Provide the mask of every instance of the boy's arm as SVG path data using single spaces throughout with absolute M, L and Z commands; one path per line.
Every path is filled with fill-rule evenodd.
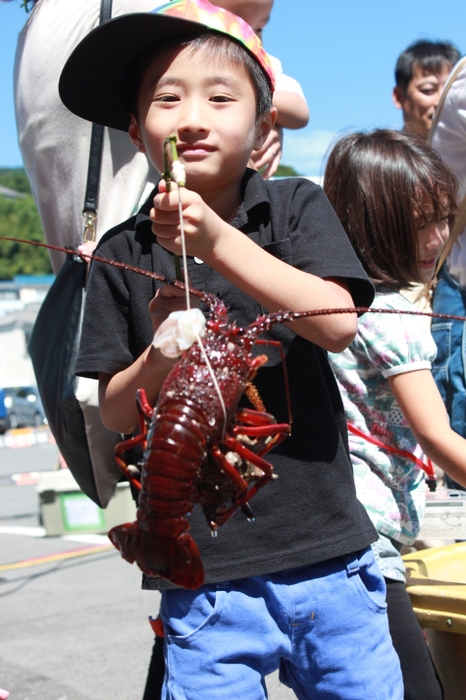
M 132 434 L 136 429 L 139 421 L 135 398 L 137 390 L 141 388 L 145 389 L 149 403 L 154 406 L 159 391 L 171 367 L 163 365 L 159 360 L 156 349 L 150 346 L 130 367 L 114 375 L 99 373 L 99 403 L 102 420 L 106 427 L 119 433 Z
M 228 280 L 263 306 L 270 312 L 285 309 L 296 311 L 354 307 L 352 297 L 344 280 L 324 279 L 297 269 L 275 257 L 258 246 L 240 231 L 222 221 L 223 232 L 210 252 L 202 259 Z M 350 344 L 357 331 L 357 318 L 356 314 L 336 314 L 312 317 L 291 323 L 294 332 L 326 350 L 333 352 L 340 352 Z
M 208 206 L 197 193 L 183 187 L 181 194 L 183 205 L 187 254 L 198 257 L 269 311 L 287 310 L 300 311 L 331 308 L 354 307 L 353 301 L 344 280 L 324 279 L 295 268 L 270 254 L 251 240 L 241 231 L 229 225 Z M 357 330 L 357 318 L 355 314 L 334 314 L 303 319 L 292 323 L 293 331 L 323 348 L 333 352 L 339 352 L 346 348 L 353 339 Z M 151 211 L 154 232 L 160 244 L 179 255 L 181 246 L 178 216 L 178 191 L 170 193 L 160 193 L 154 199 L 154 207 Z
M 125 369 L 115 374 L 99 373 L 99 405 L 103 423 L 110 429 L 119 432 L 129 434 L 135 431 L 138 425 L 139 421 L 135 398 L 137 389 L 143 388 L 146 392 L 149 403 L 155 405 L 158 394 L 163 383 L 176 361 L 166 357 L 157 349 L 150 345 L 135 362 Z M 186 300 L 184 291 L 168 285 L 163 285 L 149 304 L 149 308 L 154 333 L 171 312 L 186 309 Z M 191 304 L 194 308 L 197 304 L 197 300 L 191 297 Z

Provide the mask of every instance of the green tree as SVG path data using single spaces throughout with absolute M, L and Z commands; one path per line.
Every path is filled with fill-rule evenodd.
M 29 194 L 20 199 L 10 199 L 0 196 L 0 237 L 10 236 L 27 240 L 43 242 L 44 237 L 38 212 L 32 196 Z M 19 274 L 32 275 L 51 274 L 52 270 L 47 249 L 27 244 L 0 240 L 0 279 L 8 280 Z
M 0 168 L 0 185 L 21 193 L 31 193 L 31 187 L 28 178 L 24 169 L 20 168 L 12 169 Z
M 299 176 L 300 174 L 291 166 L 283 165 L 279 165 L 277 171 L 275 175 L 277 177 L 282 177 Z

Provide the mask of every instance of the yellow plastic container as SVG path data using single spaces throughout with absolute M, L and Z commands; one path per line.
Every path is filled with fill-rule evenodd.
M 442 547 L 428 549 L 403 556 L 407 572 L 407 589 L 416 615 L 421 626 L 426 629 L 428 644 L 437 670 L 444 686 L 445 700 L 465 700 L 466 696 L 466 541 Z

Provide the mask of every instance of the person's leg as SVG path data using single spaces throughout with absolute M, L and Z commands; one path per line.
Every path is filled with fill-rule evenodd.
M 277 669 L 287 641 L 269 611 L 268 604 L 264 599 L 265 585 L 261 576 L 213 585 L 206 585 L 195 591 L 178 589 L 163 591 L 161 612 L 165 631 L 166 667 L 162 696 L 162 700 L 223 700 L 230 696 L 252 700 L 265 700 L 267 694 L 264 677 Z
M 387 589 L 387 609 L 390 632 L 395 649 L 399 657 L 401 666 L 405 691 L 404 700 L 442 700 L 443 696 L 442 688 L 434 667 L 428 648 L 421 629 L 413 610 L 404 582 L 386 579 Z
M 292 598 L 289 610 L 293 612 L 291 637 L 292 645 L 290 653 L 284 656 L 280 669 L 280 680 L 293 689 L 299 700 L 386 700 L 404 700 L 400 665 L 390 637 L 386 612 L 384 581 L 370 548 L 361 552 L 328 562 L 314 568 L 313 577 L 299 585 L 289 586 L 289 593 Z
M 155 638 L 144 692 L 143 700 L 160 700 L 165 670 L 164 653 L 164 639 L 156 635 Z
M 385 598 L 385 585 L 370 548 L 362 552 L 307 567 L 211 586 L 204 586 L 197 591 L 175 590 L 163 591 L 162 614 L 166 637 L 166 669 L 162 696 L 163 700 L 222 700 L 230 694 L 250 700 L 266 699 L 265 677 L 281 664 L 281 680 L 294 690 L 299 700 L 403 700 L 403 694 L 400 665 L 389 634 Z

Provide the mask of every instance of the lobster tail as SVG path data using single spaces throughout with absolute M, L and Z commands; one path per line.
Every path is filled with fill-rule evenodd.
M 204 581 L 204 571 L 199 551 L 193 539 L 188 533 L 183 532 L 176 537 L 176 528 L 173 529 L 170 537 L 161 537 L 156 534 L 142 531 L 138 526 L 138 521 L 117 526 L 109 531 L 108 536 L 123 558 L 131 563 L 136 562 L 138 566 L 146 575 L 157 578 L 162 577 L 168 579 L 177 585 L 192 589 L 200 587 Z M 184 527 L 177 518 L 176 523 L 183 528 Z M 188 522 L 184 520 L 185 524 L 189 527 Z

